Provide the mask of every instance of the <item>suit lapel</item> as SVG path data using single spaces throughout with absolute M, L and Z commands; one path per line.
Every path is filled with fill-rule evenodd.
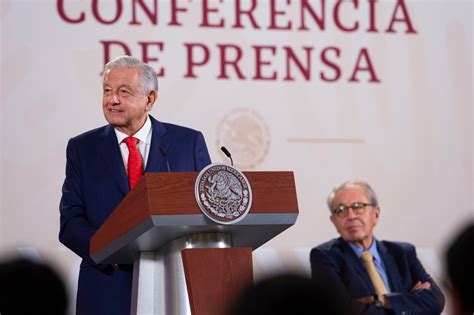
M 370 292 L 374 292 L 375 290 L 371 281 L 369 277 L 366 269 L 363 264 L 361 260 L 355 253 L 348 243 L 340 238 L 339 240 L 341 248 L 348 261 L 349 265 L 353 267 L 356 273 L 363 279 L 366 286 L 369 290 Z
M 165 159 L 162 153 L 161 154 L 160 145 L 164 150 L 168 154 L 170 147 L 170 140 L 166 129 L 164 125 L 160 122 L 155 119 L 150 115 L 150 119 L 152 124 L 152 134 L 150 150 L 146 166 L 145 172 L 158 172 L 162 169 Z
M 377 248 L 385 266 L 387 275 L 389 279 L 392 291 L 393 292 L 402 292 L 402 286 L 400 280 L 401 279 L 397 265 L 393 255 L 390 254 L 386 246 L 381 242 L 377 242 Z
M 107 125 L 104 130 L 103 139 L 101 149 L 101 155 L 109 172 L 124 193 L 126 195 L 129 191 L 129 187 L 127 175 L 123 163 L 121 154 L 116 135 L 112 126 Z

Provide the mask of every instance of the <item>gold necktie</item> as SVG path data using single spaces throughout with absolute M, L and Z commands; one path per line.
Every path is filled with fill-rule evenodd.
M 368 251 L 364 251 L 360 256 L 362 259 L 366 268 L 372 283 L 375 289 L 376 295 L 380 296 L 384 295 L 388 293 L 388 291 L 380 275 L 376 269 L 373 260 L 373 255 Z

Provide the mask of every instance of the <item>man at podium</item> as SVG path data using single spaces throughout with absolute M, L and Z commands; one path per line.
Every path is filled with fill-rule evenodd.
M 341 302 L 349 301 L 354 314 L 440 314 L 444 306 L 444 297 L 439 288 L 423 267 L 417 257 L 415 247 L 407 243 L 380 241 L 374 238 L 373 230 L 379 219 L 380 209 L 375 193 L 368 183 L 360 181 L 349 181 L 334 188 L 327 201 L 331 214 L 330 219 L 341 236 L 314 248 L 310 253 L 311 266 L 313 278 L 335 283 L 339 288 Z
M 131 302 L 132 273 L 133 265 L 99 265 L 93 262 L 89 255 L 89 244 L 92 236 L 126 195 L 136 184 L 144 172 L 170 172 L 199 171 L 211 162 L 204 138 L 201 132 L 184 127 L 158 121 L 149 114 L 158 97 L 158 82 L 153 68 L 137 59 L 129 56 L 122 56 L 111 61 L 104 66 L 102 109 L 108 125 L 89 131 L 70 139 L 67 146 L 66 175 L 62 190 L 62 197 L 60 203 L 60 225 L 59 240 L 82 258 L 79 276 L 76 309 L 76 314 L 130 314 Z

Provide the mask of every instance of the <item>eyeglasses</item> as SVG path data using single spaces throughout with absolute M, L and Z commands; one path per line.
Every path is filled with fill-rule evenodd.
M 337 217 L 342 218 L 347 217 L 349 208 L 351 208 L 355 214 L 359 215 L 364 213 L 366 207 L 369 206 L 375 206 L 374 204 L 358 202 L 356 202 L 352 204 L 347 206 L 342 204 L 338 205 L 337 207 L 332 210 L 332 213 L 336 215 Z

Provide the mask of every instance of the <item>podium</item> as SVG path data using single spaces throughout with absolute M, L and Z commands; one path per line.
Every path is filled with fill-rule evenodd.
M 218 224 L 207 218 L 200 210 L 195 200 L 194 187 L 198 173 L 190 172 L 178 172 L 174 173 L 145 173 L 133 190 L 126 196 L 91 239 L 90 249 L 91 257 L 98 264 L 134 264 L 132 294 L 132 314 L 174 314 L 217 315 L 224 314 L 243 288 L 253 282 L 253 273 L 251 252 L 288 228 L 296 222 L 298 211 L 296 192 L 293 172 L 244 172 L 252 188 L 253 200 L 249 213 L 239 222 L 229 225 Z

